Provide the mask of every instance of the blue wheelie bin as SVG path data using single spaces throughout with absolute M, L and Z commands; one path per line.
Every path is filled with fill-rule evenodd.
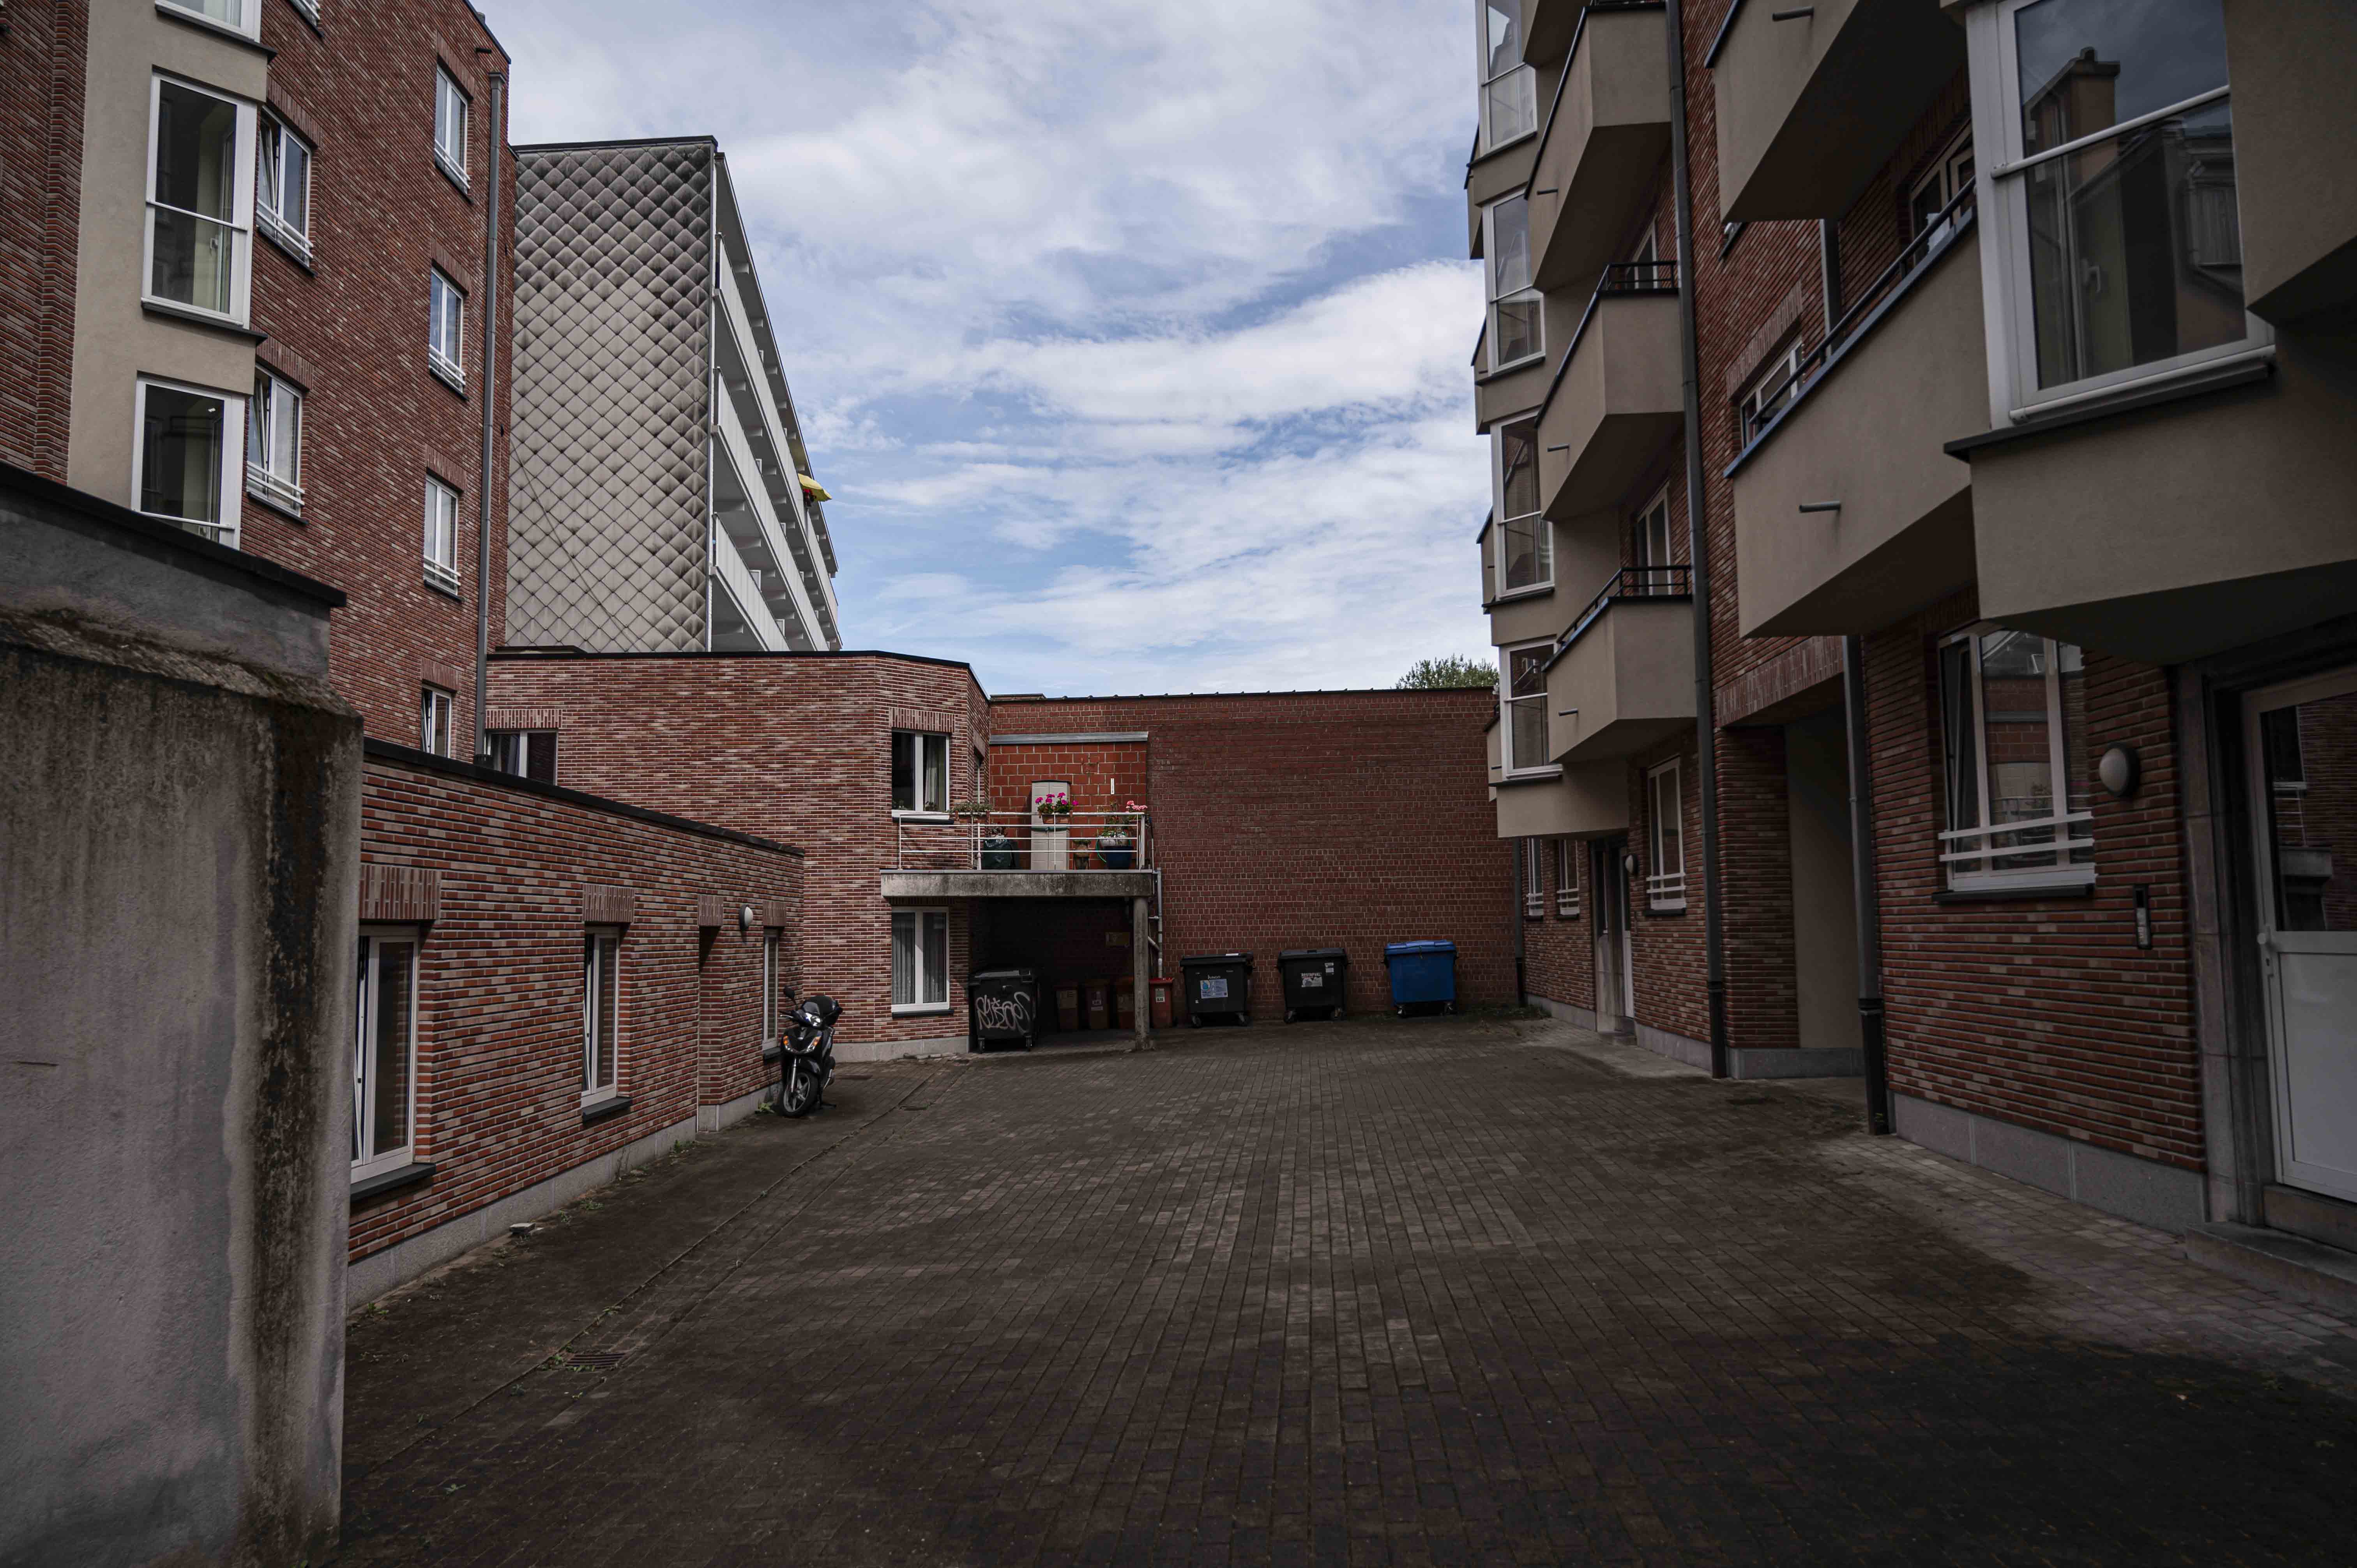
M 1436 1004 L 1446 1013 L 1456 1012 L 1456 949 L 1452 940 L 1418 940 L 1386 945 L 1384 960 L 1390 977 L 1392 998 L 1397 1015 L 1405 1016 L 1412 1006 Z

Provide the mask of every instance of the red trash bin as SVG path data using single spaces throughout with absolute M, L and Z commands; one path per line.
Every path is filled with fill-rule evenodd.
M 1149 980 L 1151 1026 L 1156 1029 L 1168 1029 L 1172 1026 L 1173 1012 L 1173 981 L 1168 977 L 1154 977 Z

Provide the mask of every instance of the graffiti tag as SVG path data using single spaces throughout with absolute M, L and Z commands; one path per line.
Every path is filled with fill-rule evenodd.
M 981 995 L 974 999 L 977 1022 L 982 1028 L 995 1032 L 1027 1035 L 1032 1032 L 1035 1003 L 1028 991 L 1018 991 L 1007 995 Z

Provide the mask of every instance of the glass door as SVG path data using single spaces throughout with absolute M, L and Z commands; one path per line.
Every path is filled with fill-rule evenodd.
M 1596 840 L 1591 844 L 1591 884 L 1594 897 L 1596 1026 L 1599 1033 L 1627 1033 L 1633 1014 L 1628 925 L 1628 889 L 1624 865 L 1627 848 L 1625 838 Z
M 2246 703 L 2246 747 L 2252 776 L 2260 949 L 2266 1004 L 2278 1176 L 2284 1183 L 2357 1202 L 2357 668 L 2258 692 Z

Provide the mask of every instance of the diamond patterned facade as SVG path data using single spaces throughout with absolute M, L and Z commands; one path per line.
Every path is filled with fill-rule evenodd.
M 569 645 L 594 651 L 676 651 L 705 647 L 713 286 L 714 146 L 699 140 L 645 146 L 518 149 L 508 640 L 518 645 Z

